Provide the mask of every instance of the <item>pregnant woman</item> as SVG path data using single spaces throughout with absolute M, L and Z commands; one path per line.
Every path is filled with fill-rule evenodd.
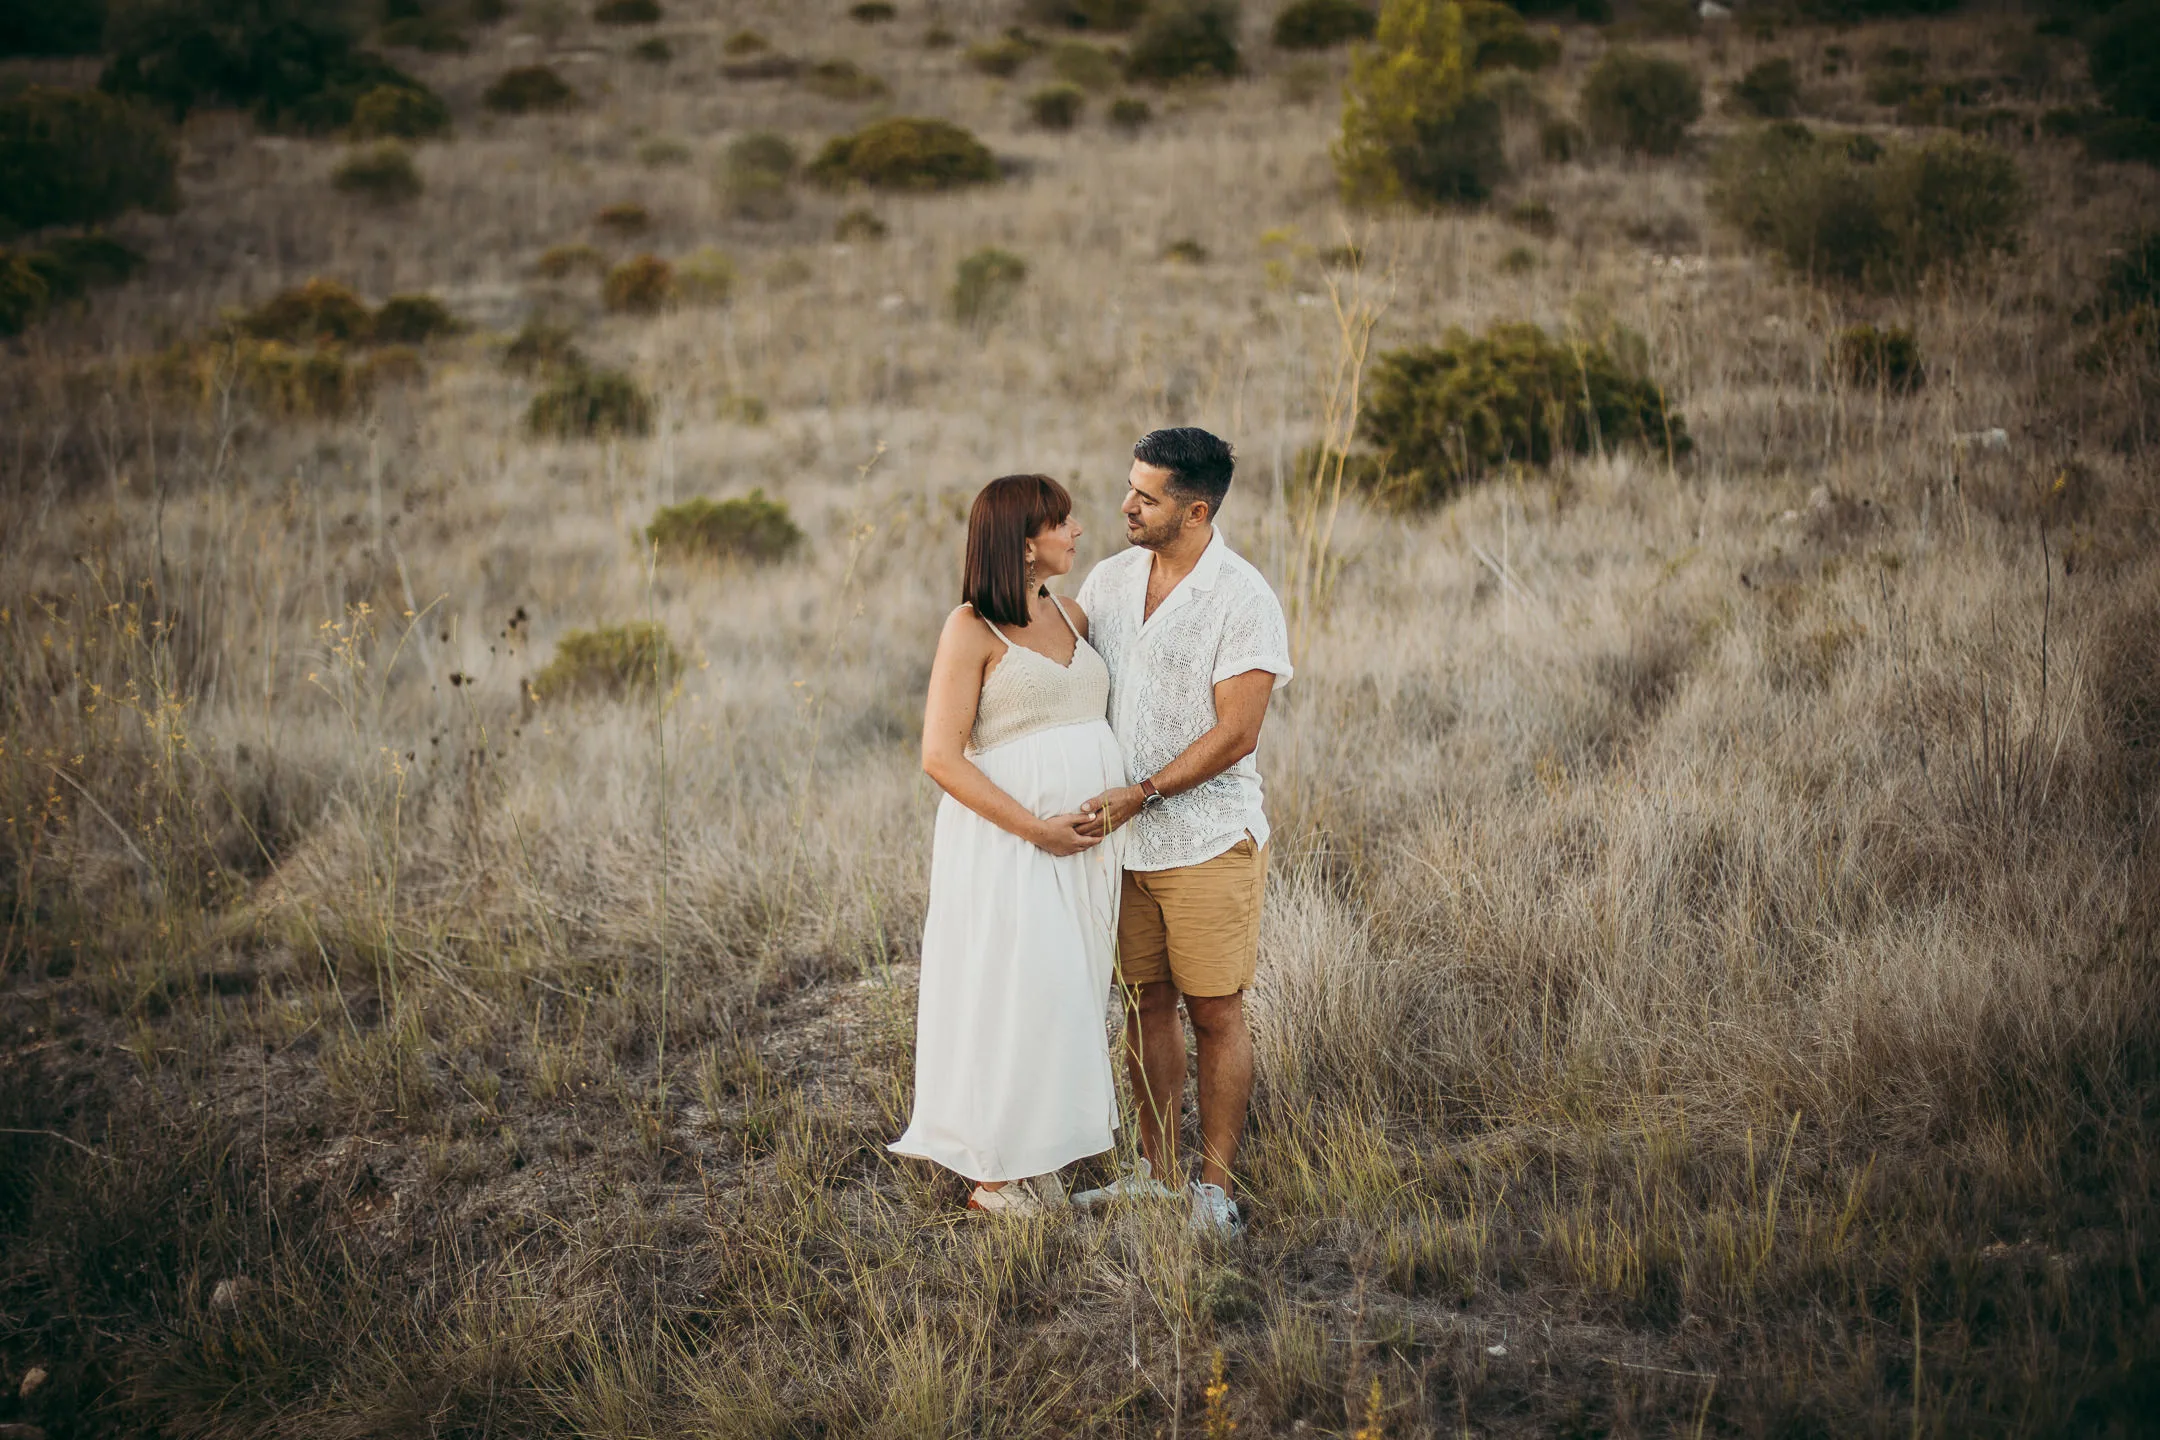
M 1053 597 L 1043 582 L 1071 571 L 1081 531 L 1066 491 L 1046 475 L 1015 475 L 994 480 L 975 498 L 969 522 L 960 606 L 946 620 L 932 666 L 922 746 L 922 767 L 945 792 L 937 814 L 921 968 L 913 1113 L 893 1151 L 929 1159 L 975 1182 L 970 1208 L 1006 1215 L 1036 1214 L 1065 1200 L 1059 1168 L 1111 1147 L 1116 1104 L 1104 1021 L 1121 879 L 1113 846 L 1085 833 L 1081 802 L 1125 781 L 1119 748 L 1107 721 L 1108 673 L 1086 638 L 1087 619 L 1076 604 Z

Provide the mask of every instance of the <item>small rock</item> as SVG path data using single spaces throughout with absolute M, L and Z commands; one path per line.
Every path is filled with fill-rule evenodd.
M 1498 1358 L 1507 1356 L 1507 1346 L 1497 1343 L 1486 1347 L 1486 1354 Z
M 238 1305 L 253 1287 L 253 1282 L 245 1276 L 224 1278 L 216 1283 L 209 1302 L 212 1309 L 227 1309 Z
M 18 1394 L 20 1399 L 27 1401 L 49 1378 L 47 1370 L 38 1366 L 33 1366 L 24 1375 L 19 1387 Z

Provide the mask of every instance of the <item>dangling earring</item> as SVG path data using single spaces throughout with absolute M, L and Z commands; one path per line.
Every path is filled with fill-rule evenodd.
M 1031 600 L 1038 594 L 1038 587 L 1034 562 L 1031 556 L 1027 561 L 1026 565 L 1025 578 L 1026 593 Z

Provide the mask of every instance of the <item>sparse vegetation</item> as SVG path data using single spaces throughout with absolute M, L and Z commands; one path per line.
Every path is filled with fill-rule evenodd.
M 579 367 L 560 369 L 554 382 L 531 402 L 526 415 L 527 428 L 536 435 L 561 439 L 588 439 L 615 436 L 643 436 L 651 432 L 653 403 L 631 377 L 619 371 Z
M 441 137 L 450 131 L 451 119 L 447 106 L 434 92 L 397 85 L 383 85 L 370 90 L 355 103 L 350 132 L 357 139 L 423 140 Z
M 767 564 L 787 558 L 800 547 L 805 537 L 783 502 L 767 498 L 762 489 L 753 489 L 749 494 L 717 502 L 701 497 L 657 511 L 645 534 L 667 558 L 735 559 Z
M 534 680 L 532 690 L 543 699 L 600 698 L 619 699 L 638 690 L 671 687 L 680 676 L 684 665 L 664 628 L 644 621 L 568 632 L 559 640 L 553 658 Z
M 1355 40 L 1370 39 L 1375 32 L 1377 17 L 1372 9 L 1356 0 L 1294 0 L 1277 13 L 1271 31 L 1271 41 L 1278 49 L 1307 51 L 1333 48 Z
M 1045 27 L 1100 32 L 1116 32 L 1130 30 L 1147 12 L 1150 0 L 1024 0 L 1021 11 L 1031 22 Z
M 614 26 L 640 26 L 657 24 L 665 17 L 658 0 L 600 0 L 593 8 L 593 18 L 597 23 Z
M 1057 80 L 1093 93 L 1116 88 L 1120 75 L 1119 61 L 1114 54 L 1100 46 L 1081 41 L 1068 40 L 1055 44 L 1049 51 L 1050 69 Z
M 353 151 L 333 171 L 332 182 L 336 189 L 384 206 L 409 203 L 423 192 L 424 186 L 409 149 L 398 141 L 382 141 Z
M 1559 59 L 1560 45 L 1556 36 L 1531 30 L 1516 9 L 1497 0 L 1457 0 L 1462 19 L 1464 49 L 1474 71 L 1485 72 L 1509 69 L 1531 72 L 1547 69 Z
M 1011 77 L 1042 51 L 1042 46 L 1023 32 L 1015 30 L 993 40 L 981 42 L 968 47 L 964 54 L 967 64 L 981 73 L 1001 78 Z
M 736 269 L 730 258 L 716 247 L 705 246 L 675 263 L 675 290 L 681 299 L 693 305 L 714 306 L 726 303 L 732 295 L 736 277 Z
M 373 337 L 375 316 L 363 299 L 348 286 L 330 279 L 318 277 L 280 293 L 257 308 L 238 317 L 233 327 L 238 334 L 249 338 L 295 346 L 317 346 L 325 344 L 362 345 Z
M 526 322 L 505 350 L 502 358 L 505 367 L 515 373 L 533 376 L 547 375 L 557 371 L 576 372 L 587 369 L 586 360 L 567 327 L 534 317 Z
M 639 40 L 632 45 L 629 52 L 631 57 L 647 64 L 660 65 L 670 64 L 676 55 L 672 42 L 664 36 L 649 36 Z
M 1633 368 L 1627 344 L 1557 341 L 1532 324 L 1497 324 L 1478 336 L 1452 329 L 1442 345 L 1410 348 L 1381 355 L 1374 367 L 1360 421 L 1362 436 L 1378 457 L 1351 470 L 1384 503 L 1411 509 L 1431 506 L 1454 495 L 1464 485 L 1506 465 L 1546 466 L 1562 455 L 1634 444 L 1660 457 L 1686 455 L 1693 446 L 1686 427 L 1653 379 Z
M 1141 130 L 1153 121 L 1153 108 L 1146 99 L 1134 96 L 1123 96 L 1113 101 L 1106 116 L 1113 127 L 1128 134 Z
M 439 299 L 427 294 L 403 294 L 390 296 L 373 316 L 372 337 L 379 344 L 402 346 L 420 346 L 437 339 L 458 335 L 467 328 Z
M 726 151 L 721 182 L 731 212 L 740 218 L 772 222 L 787 218 L 794 212 L 794 201 L 788 187 L 799 162 L 794 146 L 782 136 L 769 132 L 750 132 L 732 141 Z
M 581 242 L 552 246 L 540 255 L 535 264 L 535 271 L 541 278 L 557 280 L 564 279 L 583 273 L 604 274 L 608 267 L 606 257 L 594 246 Z
M 739 30 L 732 33 L 723 43 L 723 52 L 730 57 L 741 57 L 760 53 L 770 50 L 770 43 L 762 33 L 750 30 Z
M 897 8 L 885 0 L 860 0 L 850 6 L 848 12 L 849 18 L 860 24 L 871 25 L 890 23 L 896 19 L 898 14 Z
M 859 102 L 883 97 L 891 93 L 885 82 L 844 59 L 833 59 L 813 63 L 800 71 L 800 80 L 806 89 L 827 99 L 851 102 Z
M 18 334 L 42 317 L 49 309 L 84 298 L 91 290 L 125 284 L 144 263 L 142 254 L 105 234 L 48 236 L 41 248 L 19 252 L 0 248 L 0 336 Z
M 1617 146 L 1650 155 L 1671 155 L 1681 147 L 1689 130 L 1702 113 L 1701 85 L 1693 69 L 1681 61 L 1627 50 L 1613 50 L 1593 68 L 1584 83 L 1581 98 L 1582 114 L 1590 132 Z
M 857 207 L 844 212 L 835 223 L 834 240 L 841 243 L 867 242 L 872 243 L 883 240 L 889 232 L 886 223 L 868 208 Z
M 1832 373 L 1847 386 L 1905 395 L 1918 389 L 1926 378 L 1916 337 L 1909 328 L 1859 324 L 1842 329 L 1832 340 L 1829 358 Z
M 1933 272 L 1955 268 L 2011 247 L 2024 220 L 2025 191 L 2014 161 L 2002 150 L 1963 137 L 1945 136 L 1885 150 L 1866 137 L 1819 136 L 1795 122 L 1785 122 L 1730 141 L 1716 158 L 1712 203 L 1725 220 L 1801 273 L 1877 288 L 1910 284 Z
M 577 92 L 553 69 L 545 64 L 514 68 L 506 72 L 489 85 L 482 97 L 484 105 L 490 110 L 505 114 L 561 111 L 579 104 Z
M 944 120 L 902 117 L 877 122 L 856 133 L 830 141 L 809 168 L 811 178 L 832 188 L 854 182 L 876 189 L 930 191 L 994 182 L 998 177 L 996 162 L 987 148 L 965 129 Z
M 1021 257 L 994 247 L 975 251 L 959 262 L 950 300 L 954 317 L 964 325 L 986 325 L 996 320 L 1009 308 L 1027 277 L 1027 265 Z
M 624 237 L 632 237 L 644 234 L 652 228 L 653 221 L 649 210 L 642 204 L 635 202 L 618 202 L 604 207 L 594 214 L 594 224 L 602 229 Z
M 1028 96 L 1027 107 L 1030 119 L 1038 127 L 1051 130 L 1069 130 L 1078 122 L 1085 108 L 1086 94 L 1078 85 L 1060 83 L 1037 89 Z
M 1158 0 L 1143 16 L 1128 48 L 1126 71 L 1129 78 L 1158 84 L 1190 78 L 1230 79 L 1240 73 L 1239 33 L 1241 18 L 1238 0 Z
M 644 253 L 611 268 L 605 279 L 602 292 L 603 304 L 611 311 L 638 314 L 655 314 L 678 297 L 674 269 L 668 262 L 654 255 Z
M 149 115 L 103 94 L 32 87 L 0 99 L 0 231 L 99 224 L 139 208 L 170 210 L 178 207 L 177 154 L 167 130 Z

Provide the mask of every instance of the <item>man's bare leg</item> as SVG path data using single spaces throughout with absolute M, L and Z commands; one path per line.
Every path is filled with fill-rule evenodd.
M 1178 991 L 1167 981 L 1140 985 L 1127 990 L 1125 1049 L 1128 1072 L 1139 1120 L 1141 1150 L 1155 1178 L 1176 1189 L 1176 1139 L 1181 1111 L 1186 1067 L 1183 1026 L 1178 1013 Z
M 1253 1088 L 1254 1053 L 1243 1005 L 1243 991 L 1217 997 L 1185 996 L 1185 1004 L 1196 1033 L 1198 1045 L 1199 1114 L 1203 1141 L 1202 1180 L 1232 1192 L 1235 1162 Z

